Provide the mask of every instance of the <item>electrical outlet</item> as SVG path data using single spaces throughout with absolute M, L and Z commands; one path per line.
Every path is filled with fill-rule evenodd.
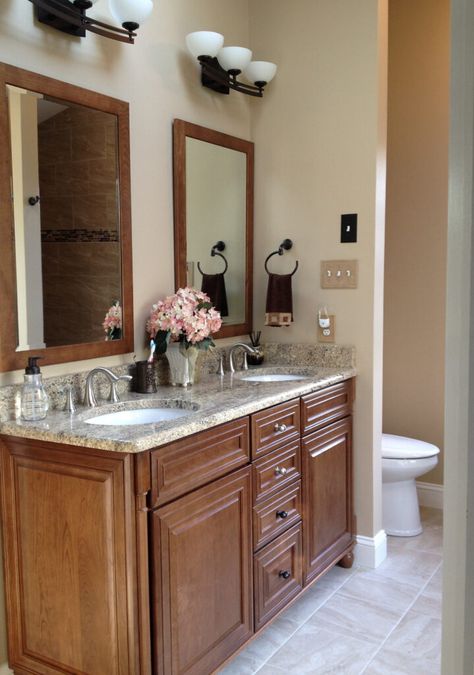
M 329 321 L 329 327 L 323 328 L 318 324 L 318 328 L 317 333 L 319 342 L 330 343 L 335 343 L 335 315 L 328 315 Z
M 353 289 L 357 288 L 358 282 L 358 260 L 334 260 L 332 261 L 321 261 L 321 288 L 332 289 Z

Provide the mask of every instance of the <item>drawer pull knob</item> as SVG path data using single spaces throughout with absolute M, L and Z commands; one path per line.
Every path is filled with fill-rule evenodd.
M 275 475 L 278 476 L 284 476 L 288 473 L 288 469 L 285 467 L 278 467 L 278 465 L 275 469 Z
M 290 571 L 287 570 L 283 570 L 279 572 L 279 577 L 281 577 L 286 580 L 286 579 L 290 578 L 291 574 Z
M 277 422 L 274 427 L 275 432 L 283 432 L 287 430 L 287 425 L 283 423 L 281 424 L 280 424 Z
M 284 519 L 288 517 L 288 512 L 287 512 L 283 510 L 276 512 L 276 516 L 282 519 Z

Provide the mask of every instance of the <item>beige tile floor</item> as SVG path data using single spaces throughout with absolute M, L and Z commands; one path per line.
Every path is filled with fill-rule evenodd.
M 347 570 L 336 567 L 312 587 L 243 651 L 220 671 L 220 675 L 307 675 L 341 674 L 349 675 L 438 675 L 440 671 L 442 550 L 442 514 L 440 510 L 423 508 L 422 513 L 424 532 L 417 537 L 409 538 L 388 537 L 388 557 L 375 571 L 360 567 Z

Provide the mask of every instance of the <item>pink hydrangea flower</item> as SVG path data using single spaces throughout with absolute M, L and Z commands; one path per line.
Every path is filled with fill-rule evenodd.
M 106 338 L 113 338 L 119 334 L 122 328 L 122 308 L 117 300 L 107 311 L 104 320 L 102 324 L 104 330 L 106 334 Z
M 210 306 L 210 298 L 204 293 L 193 288 L 188 287 L 178 289 L 175 295 L 169 296 L 153 305 L 145 327 L 148 333 L 153 339 L 160 330 L 169 333 L 171 339 L 182 340 L 188 344 L 197 346 L 220 329 L 222 321 L 219 311 Z

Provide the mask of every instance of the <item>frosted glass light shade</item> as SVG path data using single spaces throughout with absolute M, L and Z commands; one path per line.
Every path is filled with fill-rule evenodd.
M 222 68 L 227 71 L 234 70 L 243 71 L 250 63 L 252 56 L 252 51 L 246 48 L 235 46 L 230 46 L 228 47 L 224 47 L 217 53 L 217 58 Z
M 200 56 L 208 56 L 215 57 L 222 46 L 224 42 L 224 36 L 218 33 L 210 31 L 197 31 L 191 33 L 186 36 L 186 45 L 191 54 L 196 58 Z
M 244 73 L 245 76 L 251 83 L 262 82 L 268 83 L 272 80 L 276 73 L 277 67 L 274 63 L 262 61 L 253 61 L 245 68 Z
M 110 10 L 116 21 L 123 25 L 123 24 L 128 23 L 141 25 L 146 20 L 153 10 L 153 0 L 109 0 Z

